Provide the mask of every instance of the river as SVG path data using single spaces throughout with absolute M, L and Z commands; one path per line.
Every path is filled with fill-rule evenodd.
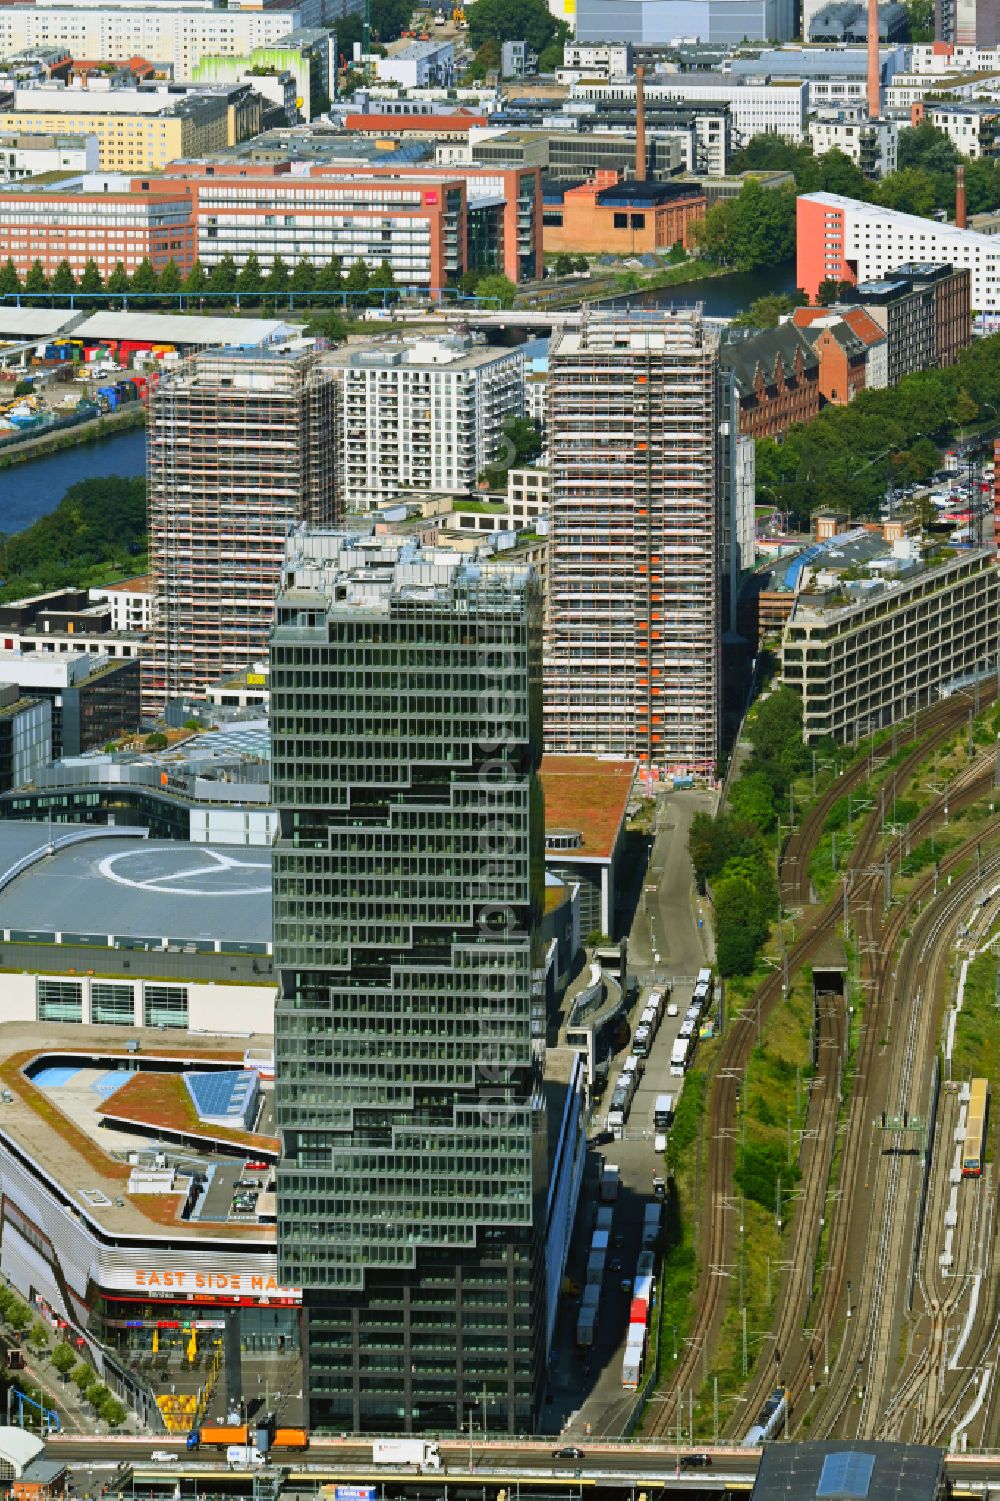
M 795 264 L 787 261 L 779 266 L 748 273 L 734 273 L 719 277 L 678 284 L 645 292 L 641 291 L 614 299 L 610 305 L 641 307 L 701 304 L 707 317 L 730 318 L 749 307 L 752 302 L 768 294 L 791 294 L 795 289 Z
M 144 429 L 132 429 L 47 456 L 29 460 L 0 471 L 0 532 L 11 534 L 23 530 L 56 507 L 68 488 L 78 480 L 112 475 L 135 476 L 144 474 L 146 461 L 146 437 Z
M 0 470 L 0 532 L 11 534 L 22 530 L 55 508 L 70 485 L 80 479 L 117 474 L 131 477 L 145 473 L 146 443 L 144 430 L 133 430 Z M 626 307 L 684 305 L 700 302 L 709 317 L 730 318 L 767 293 L 782 293 L 794 291 L 794 263 L 787 263 L 779 267 L 751 273 L 737 273 L 624 296 L 610 305 Z

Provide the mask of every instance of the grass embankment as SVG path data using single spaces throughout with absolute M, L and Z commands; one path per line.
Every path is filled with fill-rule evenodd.
M 736 1247 L 736 1261 L 727 1283 L 728 1297 L 719 1341 L 708 1369 L 709 1381 L 695 1398 L 695 1438 L 714 1438 L 714 1381 L 718 1382 L 720 1432 L 731 1415 L 732 1401 L 744 1384 L 743 1355 L 743 1313 L 746 1309 L 748 1373 L 770 1348 L 764 1341 L 773 1319 L 790 1229 L 792 1203 L 789 1197 L 801 1177 L 799 1158 L 809 1099 L 808 1081 L 811 1076 L 812 981 L 810 972 L 802 972 L 792 986 L 786 1003 L 773 1011 L 762 1026 L 760 1043 L 753 1049 L 744 1077 L 737 1126 L 735 1192 L 740 1195 L 740 1220 L 744 1228 Z M 778 1228 L 779 1188 L 782 1229 Z
M 664 1209 L 663 1254 L 659 1277 L 659 1320 L 653 1336 L 659 1341 L 649 1354 L 661 1382 L 667 1379 L 694 1321 L 699 1269 L 695 1245 L 695 1215 L 708 1164 L 708 1145 L 705 1138 L 707 1091 L 707 1075 L 703 1066 L 687 1072 L 669 1137 L 666 1156 L 667 1194 Z
M 996 1101 L 997 1077 L 997 1061 L 1000 1056 L 1000 1010 L 997 987 L 1000 962 L 995 952 L 989 951 L 981 954 L 970 963 L 966 977 L 962 1009 L 957 1019 L 952 1060 L 952 1079 L 963 1081 L 976 1077 L 988 1077 L 994 1093 L 990 1103 L 985 1157 L 987 1162 L 996 1161 L 1000 1120 L 1000 1113 Z

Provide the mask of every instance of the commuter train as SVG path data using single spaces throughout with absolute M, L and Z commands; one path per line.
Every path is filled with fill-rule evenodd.
M 743 1447 L 756 1447 L 777 1433 L 785 1416 L 787 1405 L 787 1391 L 785 1385 L 779 1385 L 771 1394 L 761 1409 L 756 1422 L 748 1432 L 743 1440 Z
M 962 1156 L 962 1175 L 966 1177 L 977 1177 L 981 1175 L 984 1155 L 988 1116 L 989 1096 L 988 1079 L 979 1077 L 971 1081 Z

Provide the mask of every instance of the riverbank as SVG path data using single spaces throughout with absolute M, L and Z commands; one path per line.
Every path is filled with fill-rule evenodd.
M 145 408 L 137 403 L 120 412 L 105 414 L 72 427 L 28 438 L 0 449 L 0 470 L 5 470 L 26 461 L 42 458 L 124 432 L 145 427 Z
M 667 264 L 648 271 L 631 267 L 592 268 L 589 279 L 567 279 L 555 288 L 549 289 L 549 284 L 542 284 L 538 290 L 531 290 L 518 296 L 514 306 L 537 310 L 568 310 L 585 303 L 671 287 L 731 275 L 731 270 L 702 259 L 689 259 L 682 262 Z

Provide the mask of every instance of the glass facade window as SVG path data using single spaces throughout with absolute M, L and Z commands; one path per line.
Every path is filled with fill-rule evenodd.
M 38 978 L 37 983 L 37 1020 L 44 1021 L 83 1022 L 83 982 Z
M 91 985 L 91 1022 L 95 1024 L 118 1025 L 135 1025 L 135 998 L 132 984 L 93 981 Z
M 186 986 L 150 984 L 145 984 L 143 988 L 143 1021 L 145 1026 L 183 1028 L 188 1027 L 188 991 Z
M 365 552 L 338 532 L 306 532 L 292 537 L 285 575 L 294 575 L 294 592 L 279 594 L 271 652 L 272 787 L 280 821 L 274 857 L 274 939 L 279 988 L 276 1009 L 276 1110 L 285 1148 L 277 1179 L 279 1277 L 303 1288 L 309 1347 L 310 1417 L 313 1427 L 383 1432 L 459 1431 L 487 1388 L 487 1425 L 522 1434 L 533 1429 L 543 1381 L 545 1114 L 540 1085 L 541 1046 L 532 1033 L 532 978 L 542 956 L 539 929 L 544 877 L 540 752 L 540 593 L 531 571 L 398 558 L 392 542 Z

